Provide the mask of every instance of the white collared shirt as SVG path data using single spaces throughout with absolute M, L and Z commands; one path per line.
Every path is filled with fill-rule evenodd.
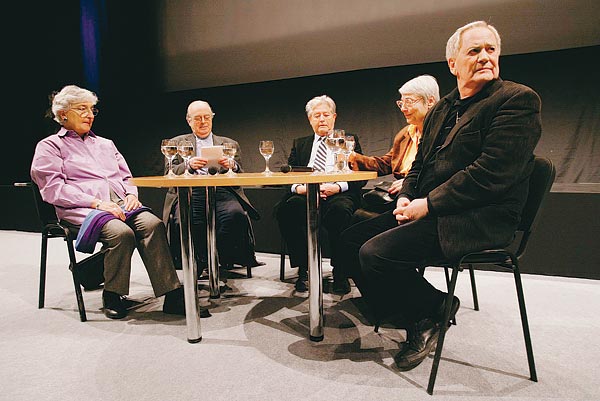
M 314 135 L 313 142 L 310 159 L 307 165 L 309 167 L 313 167 L 320 141 L 321 138 L 325 139 L 325 138 L 315 133 Z M 334 167 L 334 154 L 326 147 L 327 156 L 326 157 L 326 165 L 325 167 L 327 172 L 332 171 Z M 348 182 L 334 182 L 339 185 L 342 193 L 348 190 Z M 296 189 L 298 185 L 304 185 L 302 184 L 292 184 L 291 191 L 296 194 Z
M 203 147 L 210 146 L 214 146 L 213 135 L 211 131 L 208 136 L 205 138 L 201 138 L 196 135 L 194 135 L 196 143 L 196 155 L 198 158 L 201 154 L 201 148 Z M 197 170 L 198 174 L 207 175 L 209 170 L 205 167 L 202 168 Z

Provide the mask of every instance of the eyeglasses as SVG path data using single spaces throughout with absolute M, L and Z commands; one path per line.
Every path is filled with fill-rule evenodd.
M 200 116 L 190 117 L 190 119 L 196 122 L 211 121 L 215 115 L 215 113 L 213 113 L 211 114 L 202 115 Z
M 80 117 L 86 117 L 90 115 L 91 113 L 94 117 L 95 116 L 99 113 L 99 111 L 96 107 L 89 108 L 85 106 L 79 106 L 77 107 L 69 109 L 72 110 L 76 112 Z
M 398 107 L 398 108 L 402 109 L 404 107 L 408 108 L 411 107 L 420 102 L 424 100 L 421 98 L 415 99 L 407 98 L 403 99 L 405 100 L 397 100 L 396 103 Z

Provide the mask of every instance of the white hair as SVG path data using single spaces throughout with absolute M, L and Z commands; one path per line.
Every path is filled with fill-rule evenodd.
M 497 43 L 497 52 L 499 56 L 501 49 L 501 41 L 500 36 L 498 32 L 495 27 L 491 25 L 484 21 L 476 21 L 465 25 L 457 29 L 454 34 L 450 37 L 447 43 L 446 50 L 446 60 L 453 59 L 457 57 L 461 44 L 462 37 L 463 33 L 469 30 L 477 27 L 481 27 L 489 29 L 494 35 L 496 39 Z
M 58 113 L 62 111 L 67 111 L 71 108 L 73 104 L 80 103 L 91 103 L 96 106 L 98 98 L 95 93 L 83 88 L 81 88 L 75 85 L 67 85 L 58 92 L 54 93 L 51 100 L 51 108 L 53 116 L 53 119 L 62 125 L 63 122 Z
M 437 81 L 433 76 L 429 75 L 421 75 L 408 81 L 398 89 L 401 96 L 408 94 L 413 94 L 418 96 L 422 98 L 427 102 L 432 96 L 435 102 L 439 101 L 440 97 L 439 91 L 439 87 Z
M 334 101 L 329 96 L 325 95 L 321 95 L 313 98 L 307 103 L 305 109 L 308 117 L 310 117 L 314 108 L 318 105 L 323 103 L 327 105 L 334 114 L 336 113 L 336 105 Z

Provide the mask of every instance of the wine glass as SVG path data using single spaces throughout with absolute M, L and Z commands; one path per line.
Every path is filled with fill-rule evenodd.
M 163 139 L 161 142 L 161 151 L 167 159 L 169 163 L 168 173 L 164 177 L 172 178 L 176 176 L 173 170 L 172 166 L 172 162 L 174 158 L 177 154 L 177 144 L 175 140 L 169 139 Z
M 343 164 L 342 172 L 347 173 L 353 172 L 352 171 L 349 167 L 348 160 L 350 155 L 354 149 L 355 145 L 355 140 L 354 136 L 350 135 L 346 135 L 344 139 L 344 143 L 341 150 L 344 157 Z
M 334 157 L 334 164 L 332 174 L 340 173 L 339 165 L 338 161 L 340 152 L 345 140 L 345 131 L 340 129 L 333 129 L 335 130 L 330 130 L 326 139 L 326 144 L 329 150 L 333 153 Z
M 189 159 L 192 157 L 194 150 L 192 142 L 187 140 L 181 140 L 178 144 L 177 151 L 184 160 L 185 166 L 185 171 L 182 176 L 190 177 L 194 175 L 189 172 Z
M 228 172 L 225 174 L 230 177 L 237 176 L 237 174 L 233 171 L 232 167 L 234 164 L 234 158 L 237 150 L 235 144 L 230 142 L 227 142 L 223 143 L 223 153 L 228 159 L 228 163 L 229 167 Z
M 272 171 L 269 168 L 269 160 L 272 155 L 274 151 L 274 146 L 273 141 L 269 140 L 264 140 L 259 142 L 259 150 L 262 156 L 264 157 L 266 165 L 264 172 L 263 170 L 263 175 L 269 176 L 272 175 Z

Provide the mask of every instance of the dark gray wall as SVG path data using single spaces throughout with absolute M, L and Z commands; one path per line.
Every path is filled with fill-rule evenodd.
M 215 133 L 231 136 L 240 142 L 245 170 L 260 171 L 265 164 L 257 149 L 259 139 L 275 139 L 277 150 L 271 162 L 274 167 L 285 161 L 293 138 L 311 132 L 303 111 L 305 103 L 314 95 L 329 94 L 338 104 L 338 126 L 359 134 L 365 154 L 380 154 L 388 150 L 392 136 L 405 124 L 394 102 L 398 97 L 397 88 L 418 74 L 432 74 L 438 79 L 443 95 L 456 85 L 444 62 L 383 68 L 248 84 L 167 93 L 159 92 L 156 79 L 160 72 L 154 40 L 156 34 L 154 2 L 148 1 L 141 8 L 137 2 L 109 2 L 107 27 L 102 48 L 103 61 L 99 93 L 101 113 L 94 124 L 95 133 L 114 139 L 136 176 L 161 174 L 163 158 L 159 150 L 160 139 L 177 135 L 188 130 L 184 117 L 187 104 L 194 99 L 209 100 L 217 114 L 214 124 Z M 4 202 L 0 215 L 0 229 L 36 229 L 32 205 L 29 195 L 12 187 L 12 182 L 29 180 L 29 168 L 36 142 L 55 130 L 56 126 L 44 118 L 49 92 L 71 83 L 87 86 L 81 70 L 81 46 L 79 42 L 78 1 L 65 0 L 36 6 L 37 13 L 31 15 L 25 8 L 13 15 L 11 71 L 6 80 L 6 93 L 9 105 L 5 120 L 5 137 L 18 144 L 16 152 L 6 152 L 4 166 L 0 171 L 0 196 Z M 600 78 L 589 67 L 600 51 L 600 46 L 507 56 L 501 57 L 501 77 L 532 86 L 542 97 L 544 131 L 536 153 L 552 158 L 557 167 L 557 182 L 565 184 L 579 183 L 578 188 L 597 188 L 582 183 L 600 183 Z M 598 238 L 598 226 L 594 218 L 600 205 L 598 194 L 552 194 L 536 248 L 529 253 L 529 271 L 565 275 L 586 275 L 597 278 L 598 250 L 592 240 Z M 273 222 L 267 212 L 257 226 L 259 249 L 272 251 Z M 155 192 L 142 192 L 144 202 L 160 210 L 162 197 Z M 271 200 L 258 206 L 268 211 Z M 25 29 L 20 14 L 30 22 Z

